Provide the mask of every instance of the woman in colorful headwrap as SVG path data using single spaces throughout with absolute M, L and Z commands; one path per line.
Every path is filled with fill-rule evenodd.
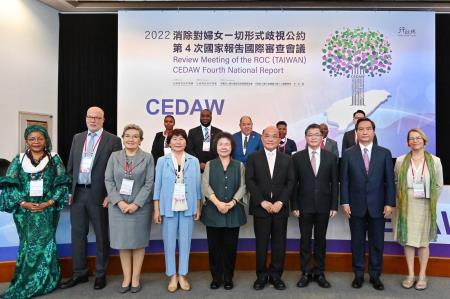
M 429 141 L 422 130 L 415 128 L 409 131 L 407 135 L 407 143 L 411 150 L 410 152 L 397 158 L 395 166 L 395 170 L 397 186 L 397 212 L 394 221 L 394 239 L 404 246 L 404 250 L 408 268 L 408 276 L 403 280 L 402 285 L 405 288 L 411 288 L 415 285 L 416 290 L 423 290 L 427 288 L 426 270 L 429 257 L 429 243 L 436 240 L 437 231 L 436 220 L 436 206 L 443 183 L 443 177 L 442 166 L 439 158 L 431 154 L 425 150 L 425 146 Z M 417 282 L 414 276 L 414 255 L 417 247 L 420 265 L 420 270 Z
M 18 299 L 32 297 L 47 294 L 56 288 L 60 279 L 60 266 L 57 256 L 57 251 L 55 237 L 60 211 L 67 205 L 70 181 L 60 157 L 55 153 L 51 152 L 51 141 L 45 127 L 34 125 L 26 129 L 24 135 L 27 147 L 26 152 L 18 154 L 11 163 L 5 176 L 0 178 L 0 187 L 3 191 L 0 196 L 0 211 L 12 213 L 19 237 L 20 243 L 16 264 L 16 270 L 10 286 L 1 297 Z

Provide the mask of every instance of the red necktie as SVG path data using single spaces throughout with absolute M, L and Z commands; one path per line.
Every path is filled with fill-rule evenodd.
M 320 148 L 323 149 L 325 148 L 325 140 L 323 140 L 320 145 Z

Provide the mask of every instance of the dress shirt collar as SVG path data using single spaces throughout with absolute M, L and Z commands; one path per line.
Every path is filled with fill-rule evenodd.
M 101 134 L 102 136 L 103 128 L 100 128 L 100 129 L 94 132 L 92 132 L 88 130 L 88 136 L 92 135 L 90 134 L 96 133 L 96 137 L 100 136 Z
M 312 156 L 312 152 L 315 151 L 316 153 L 316 157 L 320 157 L 320 154 L 321 150 L 319 146 L 316 150 L 314 150 L 310 147 L 308 145 L 308 150 L 310 158 Z
M 268 151 L 265 147 L 264 149 L 267 159 L 268 157 L 269 159 L 269 155 L 272 154 L 274 159 L 276 158 L 277 150 L 277 149 L 272 150 L 274 151 Z

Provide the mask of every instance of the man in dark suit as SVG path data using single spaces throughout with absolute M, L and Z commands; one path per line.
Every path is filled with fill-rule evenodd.
M 339 154 L 337 142 L 334 140 L 328 137 L 328 133 L 329 131 L 328 126 L 324 123 L 322 123 L 318 126 L 320 126 L 320 130 L 322 134 L 323 139 L 319 147 L 333 153 L 337 158 L 339 158 Z
M 279 132 L 280 138 L 280 143 L 277 148 L 277 150 L 284 153 L 288 155 L 292 155 L 293 153 L 297 152 L 297 147 L 295 142 L 291 139 L 287 138 L 287 123 L 284 121 L 280 121 L 278 122 L 277 122 L 276 126 Z
M 342 150 L 341 154 L 343 155 L 344 151 L 349 148 L 358 143 L 356 131 L 356 129 L 355 129 L 348 131 L 344 134 L 342 142 Z M 358 110 L 353 113 L 353 124 L 357 124 L 355 123 L 360 119 L 365 118 L 366 116 L 365 112 L 362 110 Z M 374 144 L 377 144 L 377 138 L 375 134 L 373 140 Z
M 208 109 L 204 109 L 200 114 L 200 123 L 201 125 L 190 130 L 189 131 L 188 135 L 187 152 L 192 155 L 198 158 L 200 163 L 200 167 L 201 171 L 203 171 L 207 162 L 217 157 L 217 152 L 213 149 L 212 145 L 214 136 L 222 131 L 215 127 L 211 126 L 212 117 L 212 113 Z
M 87 255 L 87 237 L 89 230 L 89 223 L 92 224 L 96 237 L 96 260 L 94 289 L 103 289 L 106 284 L 106 275 L 109 252 L 108 223 L 108 208 L 107 194 L 104 182 L 104 175 L 108 160 L 112 152 L 122 150 L 121 139 L 103 129 L 104 117 L 104 111 L 98 107 L 92 107 L 87 110 L 86 123 L 88 130 L 77 134 L 73 138 L 66 172 L 72 177 L 72 191 L 69 201 L 70 207 L 71 225 L 73 277 L 59 286 L 63 288 L 70 288 L 80 283 L 88 281 Z
M 253 131 L 253 126 L 252 119 L 248 116 L 242 116 L 239 124 L 240 128 L 240 132 L 233 134 L 234 142 L 235 140 L 236 147 L 233 153 L 233 158 L 242 162 L 245 164 L 247 163 L 247 159 L 250 154 L 263 148 L 261 141 L 261 135 Z
M 152 145 L 151 153 L 152 153 L 155 165 L 156 165 L 158 158 L 163 156 L 166 154 L 171 152 L 170 148 L 166 141 L 167 140 L 167 136 L 172 133 L 175 123 L 175 119 L 173 115 L 166 115 L 164 118 L 164 124 L 165 130 L 156 134 Z
M 270 126 L 263 131 L 262 140 L 264 150 L 258 151 L 253 153 L 249 156 L 246 171 L 246 185 L 250 194 L 249 213 L 254 216 L 254 228 L 256 243 L 256 270 L 257 278 L 252 287 L 256 290 L 262 290 L 269 280 L 278 291 L 287 288 L 281 278 L 284 264 L 286 242 L 287 224 L 289 213 L 289 201 L 294 184 L 294 173 L 291 158 L 287 155 L 276 151 L 279 141 L 278 129 L 274 126 Z M 266 267 L 266 259 L 269 240 L 271 244 L 272 260 L 269 268 Z
M 336 215 L 338 207 L 338 169 L 336 156 L 332 153 L 326 150 L 321 150 L 320 145 L 322 141 L 322 135 L 319 124 L 310 124 L 305 131 L 305 137 L 307 144 L 307 148 L 297 153 L 292 157 L 296 181 L 296 190 L 292 198 L 292 207 L 294 216 L 299 217 L 299 224 L 301 236 L 300 250 L 302 275 L 297 284 L 298 287 L 306 287 L 312 279 L 316 280 L 320 287 L 327 288 L 331 286 L 324 276 L 326 245 L 326 236 L 328 220 Z M 311 238 L 314 229 L 314 254 L 312 254 L 311 245 Z
M 345 216 L 349 219 L 351 236 L 352 264 L 355 277 L 352 283 L 352 288 L 360 288 L 364 281 L 364 262 L 366 232 L 368 234 L 369 256 L 369 269 L 370 281 L 375 289 L 383 290 L 384 286 L 379 277 L 382 271 L 382 265 L 384 242 L 385 218 L 390 217 L 392 209 L 395 205 L 395 189 L 393 165 L 391 153 L 388 149 L 378 146 L 373 142 L 375 133 L 375 125 L 373 121 L 367 118 L 357 120 L 356 127 L 359 144 L 352 147 L 343 153 L 340 178 L 341 184 L 341 202 Z

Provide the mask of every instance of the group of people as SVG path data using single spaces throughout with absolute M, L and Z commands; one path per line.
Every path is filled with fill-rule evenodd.
M 120 138 L 103 129 L 104 113 L 98 106 L 87 109 L 86 120 L 87 130 L 74 136 L 66 170 L 59 156 L 51 151 L 51 141 L 46 130 L 39 126 L 27 127 L 24 136 L 28 149 L 14 158 L 5 176 L 0 178 L 0 211 L 12 213 L 17 227 L 20 243 L 14 278 L 2 298 L 26 298 L 47 294 L 58 286 L 65 289 L 88 281 L 87 252 L 87 235 L 91 223 L 96 237 L 95 289 L 105 288 L 110 247 L 119 250 L 123 279 L 118 291 L 135 293 L 141 290 L 140 274 L 150 234 L 151 221 L 162 226 L 168 292 L 192 289 L 188 280 L 190 247 L 194 221 L 199 220 L 206 226 L 212 289 L 223 287 L 228 290 L 233 288 L 233 278 L 240 227 L 246 223 L 245 204 L 253 217 L 256 246 L 256 279 L 252 288 L 260 291 L 270 282 L 278 291 L 287 288 L 282 278 L 284 266 L 288 217 L 291 213 L 298 218 L 300 230 L 300 267 L 302 274 L 296 285 L 301 288 L 315 280 L 323 289 L 332 286 L 325 276 L 326 235 L 329 219 L 337 215 L 339 201 L 345 216 L 349 218 L 354 279 L 351 286 L 359 289 L 364 281 L 364 261 L 366 232 L 368 236 L 370 282 L 377 291 L 385 289 L 381 280 L 385 219 L 394 214 L 394 238 L 404 247 L 409 273 L 402 283 L 403 288 L 427 289 L 426 267 L 429 255 L 429 242 L 436 239 L 436 204 L 443 181 L 441 160 L 426 151 L 427 137 L 420 129 L 410 129 L 405 141 L 411 151 L 398 158 L 394 168 L 390 151 L 376 144 L 375 124 L 360 109 L 353 115 L 355 129 L 344 134 L 342 158 L 339 163 L 337 143 L 327 137 L 328 129 L 325 124 L 310 124 L 305 131 L 306 148 L 298 152 L 295 142 L 287 137 L 287 124 L 283 121 L 265 128 L 261 135 L 253 131 L 252 117 L 242 116 L 239 123 L 240 131 L 232 135 L 212 126 L 212 112 L 206 109 L 200 113 L 200 125 L 187 131 L 175 128 L 175 118 L 169 115 L 164 118 L 165 131 L 156 134 L 150 154 L 139 148 L 144 137 L 143 131 L 138 125 L 130 124 L 125 127 Z M 67 204 L 70 208 L 73 276 L 62 283 L 59 263 L 57 258 L 55 237 L 59 213 Z M 416 280 L 414 270 L 415 247 L 419 250 L 420 271 Z M 271 248 L 271 262 L 266 267 L 268 244 Z M 179 255 L 178 268 L 176 261 L 177 239 Z

